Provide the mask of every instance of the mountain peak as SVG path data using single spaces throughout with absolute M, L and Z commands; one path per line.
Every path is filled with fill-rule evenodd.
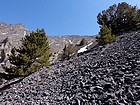
M 21 23 L 15 24 L 9 24 L 2 22 L 0 22 L 0 34 L 5 34 L 13 31 L 22 30 L 26 30 L 25 25 L 24 27 Z

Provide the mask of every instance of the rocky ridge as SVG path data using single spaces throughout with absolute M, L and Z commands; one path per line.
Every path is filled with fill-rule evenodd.
M 8 56 L 10 53 L 12 48 L 15 47 L 17 48 L 18 47 L 21 45 L 21 41 L 20 41 L 24 36 L 29 34 L 29 31 L 23 26 L 21 25 L 23 24 L 8 24 L 1 22 L 0 23 L 0 64 L 5 64 L 8 66 L 9 64 L 8 59 L 7 61 Z M 4 70 L 2 68 L 1 65 L 0 66 L 0 72 Z
M 72 44 L 79 44 L 82 39 L 82 38 L 86 38 L 84 39 L 88 42 L 86 43 L 95 42 L 95 37 L 93 36 L 87 36 L 73 35 L 67 35 L 65 36 L 48 36 L 48 40 L 52 51 L 54 53 L 61 52 L 65 45 Z
M 44 105 L 69 105 L 67 104 L 76 105 L 140 105 L 140 32 L 132 32 L 130 33 L 126 33 L 118 37 L 117 41 L 111 44 L 106 48 L 101 50 L 100 48 L 93 49 L 89 52 L 78 57 L 72 58 L 70 60 L 50 66 L 49 68 L 43 68 L 39 71 L 27 77 L 20 82 L 12 85 L 4 89 L 0 90 L 0 103 L 3 105 L 7 105 L 12 104 L 17 105 L 21 104 L 22 105 L 33 105 L 37 104 Z
M 16 48 L 20 46 L 21 44 L 21 40 L 25 35 L 29 35 L 31 31 L 27 30 L 23 25 L 19 23 L 20 24 L 9 24 L 1 22 L 0 23 L 0 64 L 6 64 L 8 67 L 9 63 L 7 59 L 8 57 L 9 54 L 10 56 L 10 52 L 13 47 L 17 47 Z M 88 41 L 87 42 L 95 41 L 95 37 L 91 36 L 79 36 L 74 35 L 70 36 L 46 36 L 48 37 L 49 45 L 50 43 L 50 48 L 54 56 L 52 59 L 53 61 L 53 59 L 57 59 L 57 56 L 59 52 L 61 52 L 65 45 L 66 44 L 77 44 L 82 40 L 80 39 L 84 38 Z M 1 67 L 0 66 L 0 72 L 4 70 Z

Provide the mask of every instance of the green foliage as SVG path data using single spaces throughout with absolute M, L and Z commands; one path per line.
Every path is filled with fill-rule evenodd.
M 85 38 L 82 38 L 82 39 L 78 45 L 76 46 L 81 46 L 86 45 L 87 42 Z
M 66 47 L 66 44 L 63 50 L 63 52 L 60 56 L 59 58 L 61 59 L 59 60 L 63 60 L 70 59 L 71 56 L 77 53 L 77 49 L 75 45 L 74 44 L 71 44 L 67 45 Z
M 99 21 L 97 21 L 99 25 L 104 26 L 110 27 L 112 29 L 112 33 L 115 34 L 119 34 L 117 33 L 124 32 L 130 30 L 135 30 L 137 29 L 139 24 L 137 23 L 140 23 L 140 13 L 136 6 L 132 6 L 126 3 L 127 2 L 121 2 L 123 3 L 119 3 L 118 5 L 115 4 L 111 6 L 106 10 L 104 10 L 100 13 L 98 14 L 97 19 Z
M 99 44 L 99 45 L 103 45 L 113 42 L 115 39 L 115 35 L 112 35 L 111 30 L 111 28 L 109 28 L 106 26 L 102 26 L 99 33 L 99 38 L 98 36 L 97 40 Z
M 29 36 L 27 34 L 22 40 L 22 45 L 19 49 L 13 48 L 11 51 L 11 55 L 9 56 L 9 60 L 11 64 L 9 68 L 5 66 L 2 67 L 6 70 L 4 71 L 8 72 L 11 76 L 11 74 L 15 76 L 26 76 L 36 71 L 40 68 L 49 65 L 49 59 L 51 55 L 49 46 L 45 31 L 42 29 L 43 30 L 38 30 L 35 32 L 31 32 Z

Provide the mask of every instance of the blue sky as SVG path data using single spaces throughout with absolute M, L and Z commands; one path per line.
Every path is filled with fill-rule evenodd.
M 140 8 L 140 1 L 138 0 L 0 0 L 0 21 L 3 22 L 14 24 L 18 23 L 22 23 L 27 29 L 31 30 L 35 30 L 38 28 L 44 28 L 46 31 L 47 35 L 96 35 L 99 31 L 99 25 L 97 24 L 97 20 L 96 18 L 98 13 L 112 5 L 116 3 L 116 4 L 124 1 L 132 5 L 136 5 Z

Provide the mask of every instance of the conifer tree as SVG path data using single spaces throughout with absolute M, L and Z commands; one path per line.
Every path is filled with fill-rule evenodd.
M 11 55 L 9 56 L 9 60 L 11 64 L 10 67 L 6 67 L 4 64 L 3 67 L 7 73 L 8 72 L 10 75 L 17 76 L 26 76 L 36 71 L 40 68 L 49 65 L 49 59 L 51 55 L 49 46 L 45 31 L 44 30 L 44 29 L 41 30 L 37 29 L 36 32 L 31 32 L 30 35 L 26 35 L 25 38 L 22 38 L 22 44 L 20 48 L 19 49 L 13 48 L 11 51 Z
M 80 42 L 77 46 L 82 46 L 87 44 L 87 42 L 85 38 L 82 38 Z
M 138 22 L 139 24 L 140 22 L 140 13 L 138 8 L 136 7 L 138 6 L 132 6 L 126 3 L 127 2 L 121 2 L 123 3 L 119 3 L 118 5 L 115 4 L 109 7 L 108 9 L 104 10 L 98 14 L 97 19 L 98 24 L 101 26 L 106 26 L 111 28 L 112 29 L 112 33 L 115 34 L 116 34 L 127 31 L 132 30 L 136 30 L 139 26 Z
M 115 34 L 114 36 L 111 32 L 111 28 L 109 28 L 106 26 L 102 26 L 100 30 L 98 40 L 97 38 L 99 45 L 105 45 L 114 41 L 115 41 Z

